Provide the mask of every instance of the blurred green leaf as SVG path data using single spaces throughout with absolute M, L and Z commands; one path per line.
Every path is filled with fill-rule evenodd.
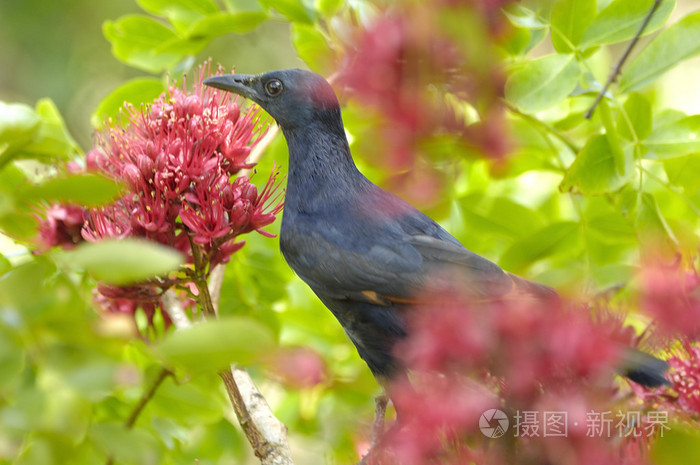
M 104 204 L 114 201 L 122 191 L 122 186 L 113 180 L 100 175 L 88 173 L 74 174 L 63 177 L 52 178 L 44 182 L 24 189 L 21 193 L 21 197 L 26 200 L 33 201 L 40 200 L 56 202 L 65 202 L 88 206 L 95 206 Z
M 300 58 L 313 70 L 321 74 L 328 74 L 334 67 L 334 55 L 324 37 L 322 33 L 313 26 L 304 24 L 294 24 L 292 27 L 292 40 L 295 48 Z
M 274 346 L 274 339 L 270 330 L 252 318 L 240 317 L 229 317 L 216 320 L 209 320 L 171 334 L 158 344 L 156 350 L 168 363 L 185 367 L 188 371 L 198 372 L 215 371 L 226 369 L 231 363 L 244 364 L 250 364 L 271 351 Z
M 580 226 L 574 222 L 564 221 L 562 222 L 555 222 L 543 227 L 534 233 L 512 244 L 505 252 L 500 260 L 500 265 L 505 269 L 517 273 L 521 272 L 529 266 L 539 260 L 546 258 L 560 249 L 565 247 L 573 241 L 575 241 Z
M 122 17 L 115 21 L 106 21 L 103 26 L 103 33 L 112 45 L 112 51 L 115 56 L 127 64 L 152 73 L 157 73 L 176 65 L 186 54 L 172 50 L 166 52 L 160 51 L 163 44 L 178 38 L 172 30 L 150 17 L 137 15 L 131 15 Z
M 608 213 L 595 216 L 586 221 L 590 231 L 602 242 L 608 244 L 614 244 L 622 242 L 627 242 L 634 241 L 636 237 L 634 228 L 631 222 L 618 213 Z
M 328 18 L 334 15 L 342 8 L 345 3 L 343 0 L 316 0 L 316 6 L 318 10 L 324 17 Z
M 156 99 L 165 89 L 163 82 L 159 79 L 151 78 L 135 78 L 119 86 L 103 99 L 91 116 L 91 123 L 93 127 L 100 128 L 107 122 L 109 118 L 116 118 L 125 103 L 129 103 L 139 108 L 140 104 L 149 103 Z
M 0 101 L 0 168 L 4 167 L 7 163 L 16 158 L 35 159 L 45 162 L 61 159 L 65 160 L 79 151 L 78 146 L 69 133 L 61 116 L 54 103 L 49 99 L 42 99 L 37 102 L 36 109 L 32 110 L 27 106 L 18 104 L 6 105 Z
M 223 0 L 226 10 L 233 13 L 248 12 L 266 12 L 264 7 L 260 3 L 258 0 Z
M 188 422 L 207 422 L 216 420 L 221 417 L 228 407 L 219 396 L 212 395 L 213 388 L 210 384 L 206 389 L 193 383 L 177 384 L 171 378 L 167 378 L 159 388 L 149 407 L 154 409 L 160 416 L 174 418 L 186 418 Z M 222 381 L 215 377 L 212 381 L 217 384 Z
M 292 23 L 312 23 L 316 13 L 307 8 L 305 4 L 302 0 L 261 0 L 261 3 L 267 7 L 275 9 Z
M 649 151 L 645 158 L 655 158 L 662 159 L 687 155 L 688 153 L 700 152 L 700 115 L 693 115 L 665 124 L 654 129 L 644 142 Z
M 90 428 L 88 436 L 93 443 L 108 456 L 112 456 L 117 463 L 140 465 L 158 465 L 162 463 L 161 459 L 163 451 L 163 447 L 153 435 L 140 428 L 127 429 L 120 423 L 95 423 Z
M 625 41 L 635 36 L 655 0 L 615 0 L 602 10 L 584 32 L 581 42 L 581 46 L 600 45 Z M 644 31 L 644 36 L 658 29 L 665 24 L 675 6 L 676 0 L 663 0 Z
M 505 91 L 507 100 L 525 112 L 534 112 L 546 109 L 558 103 L 569 95 L 575 88 L 579 78 L 579 68 L 573 55 L 552 54 L 529 62 L 512 74 L 507 80 Z
M 619 83 L 619 88 L 622 93 L 638 89 L 652 82 L 664 73 L 687 59 L 700 54 L 700 10 L 686 16 L 679 21 L 663 31 L 650 42 L 623 70 Z
M 532 29 L 543 29 L 548 27 L 547 23 L 541 20 L 535 12 L 519 4 L 510 4 L 503 10 L 506 16 L 513 25 L 523 28 Z
M 41 118 L 41 122 L 36 135 L 33 141 L 21 149 L 22 157 L 58 159 L 66 159 L 75 154 L 78 150 L 78 146 L 68 131 L 65 123 L 58 109 L 52 100 L 48 99 L 42 99 L 37 102 L 36 109 L 37 113 Z
M 693 194 L 700 188 L 700 161 L 700 153 L 694 153 L 689 155 L 667 159 L 663 161 L 665 172 L 670 183 L 674 185 L 683 187 L 688 193 Z
M 185 31 L 185 37 L 216 37 L 230 33 L 243 34 L 251 31 L 267 19 L 268 15 L 263 11 L 243 11 L 245 12 L 231 13 L 221 12 L 209 15 L 192 24 L 190 28 Z
M 108 239 L 98 242 L 81 244 L 74 250 L 65 253 L 68 263 L 83 268 L 94 276 L 98 280 L 111 284 L 124 285 L 141 281 L 152 277 L 164 275 L 174 270 L 183 263 L 184 257 L 174 249 L 149 241 L 125 238 L 127 239 Z
M 651 457 L 655 465 L 671 465 L 700 463 L 700 434 L 695 430 L 676 424 L 666 425 L 663 425 L 671 428 L 663 431 L 663 435 L 655 440 L 652 446 Z
M 208 15 L 218 13 L 219 9 L 214 0 L 137 0 L 137 2 L 144 10 L 156 15 L 166 17 L 178 32 L 182 33 L 192 27 L 192 25 Z
M 619 189 L 626 182 L 626 178 L 619 175 L 616 168 L 613 150 L 610 146 L 608 138 L 604 135 L 598 135 L 590 139 L 586 145 L 577 156 L 573 164 L 569 167 L 559 188 L 565 192 L 575 192 L 587 195 L 596 195 Z M 631 159 L 626 161 L 629 166 L 625 170 L 629 177 L 633 172 Z
M 670 227 L 659 207 L 655 197 L 651 194 L 646 192 L 641 195 L 641 200 L 635 224 L 635 229 L 643 239 L 660 248 L 667 240 L 671 248 L 668 252 L 673 253 L 676 249 L 678 245 L 678 241 L 673 231 Z
M 556 3 L 552 9 L 551 18 L 551 31 L 552 43 L 556 51 L 560 53 L 568 53 L 573 52 L 583 36 L 583 33 L 596 16 L 597 12 L 596 0 L 563 0 Z
M 479 195 L 466 197 L 460 201 L 467 230 L 482 232 L 486 235 L 497 234 L 512 238 L 518 238 L 533 232 L 542 226 L 542 219 L 536 212 L 506 197 L 498 197 L 489 202 L 486 208 L 480 207 L 477 203 L 475 197 L 482 197 Z
M 618 115 L 616 123 L 617 130 L 620 136 L 632 141 L 639 141 L 643 140 L 651 133 L 652 127 L 652 112 L 651 105 L 648 99 L 642 95 L 636 92 L 631 92 L 623 106 L 622 110 Z
M 0 370 L 0 395 L 5 396 L 5 390 L 12 384 L 18 381 L 16 377 L 21 373 L 25 366 L 25 351 L 22 351 L 21 342 L 18 337 L 16 329 L 7 328 L 4 324 L 0 323 L 0 366 L 3 366 Z M 3 316 L 1 312 L 0 316 Z
M 33 139 L 35 132 L 39 125 L 41 118 L 32 108 L 27 105 L 18 103 L 8 104 L 0 101 L 0 156 L 4 157 L 4 153 L 22 146 L 28 143 Z
M 607 101 L 602 100 L 599 105 L 599 110 L 598 114 L 602 122 L 605 129 L 605 136 L 608 142 L 608 147 L 612 156 L 615 169 L 620 176 L 624 176 L 626 172 L 625 159 L 625 155 L 617 131 L 613 122 L 612 113 Z

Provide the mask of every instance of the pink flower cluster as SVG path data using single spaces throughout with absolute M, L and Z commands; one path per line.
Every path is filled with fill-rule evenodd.
M 678 337 L 680 334 L 696 342 L 700 336 L 700 276 L 695 269 L 684 269 L 677 263 L 670 265 L 646 264 L 641 273 L 641 292 L 640 297 L 642 309 L 652 318 L 656 326 L 655 330 L 664 338 Z
M 97 146 L 86 155 L 86 170 L 105 175 L 123 183 L 126 192 L 116 203 L 86 210 L 76 206 L 54 205 L 47 210 L 40 224 L 39 233 L 41 248 L 56 246 L 70 247 L 81 241 L 97 241 L 107 238 L 141 237 L 173 247 L 192 259 L 191 242 L 201 250 L 204 262 L 210 266 L 227 262 L 232 254 L 244 244 L 237 236 L 254 230 L 269 236 L 262 228 L 271 223 L 282 209 L 281 196 L 274 172 L 260 191 L 246 176 L 235 176 L 239 171 L 254 166 L 246 160 L 260 137 L 260 109 L 253 106 L 243 112 L 237 100 L 227 93 L 201 84 L 210 68 L 203 66 L 197 74 L 193 93 L 172 85 L 152 104 L 140 109 L 127 105 L 124 124 L 110 126 L 97 134 Z M 101 291 L 104 297 L 128 299 L 114 304 L 122 309 L 125 302 L 151 301 L 158 296 L 152 288 L 115 288 L 102 286 Z
M 420 297 L 421 304 L 410 317 L 410 337 L 398 346 L 396 352 L 413 371 L 410 383 L 401 381 L 392 385 L 389 390 L 399 413 L 399 426 L 391 430 L 382 445 L 383 456 L 404 464 L 511 463 L 645 463 L 649 442 L 610 435 L 592 435 L 587 423 L 590 412 L 631 408 L 630 397 L 615 382 L 613 373 L 619 365 L 628 335 L 618 319 L 609 316 L 594 322 L 588 308 L 558 298 L 542 301 L 523 297 L 478 303 L 461 293 L 456 285 L 447 289 L 441 288 Z M 491 409 L 499 409 L 509 415 L 511 425 L 520 412 L 559 412 L 564 419 L 558 428 L 566 433 L 553 438 L 540 434 L 528 436 L 509 431 L 507 438 L 485 439 L 479 423 L 481 415 Z M 630 450 L 635 450 L 637 460 L 625 462 L 625 457 L 632 457 Z M 539 427 L 546 428 L 541 417 Z
M 635 393 L 649 403 L 657 405 L 686 419 L 700 415 L 700 348 L 697 343 L 700 338 L 700 276 L 694 268 L 685 268 L 678 262 L 668 265 L 647 263 L 640 274 L 640 306 L 652 319 L 650 336 L 671 355 L 667 360 L 670 366 L 668 378 L 672 386 L 668 389 L 645 389 L 639 386 L 633 386 Z
M 464 143 L 487 156 L 501 161 L 510 148 L 510 139 L 503 123 L 504 112 L 500 99 L 505 81 L 493 54 L 482 51 L 476 52 L 474 47 L 464 44 L 464 37 L 446 25 L 460 17 L 462 24 L 491 24 L 494 18 L 502 18 L 498 11 L 505 1 L 445 1 L 436 3 L 398 2 L 395 8 L 378 17 L 368 28 L 360 31 L 354 39 L 337 80 L 362 104 L 376 109 L 380 117 L 382 161 L 394 172 L 410 171 L 434 191 L 440 186 L 439 182 L 427 183 L 423 167 L 415 169 L 417 162 L 426 155 L 423 150 L 432 139 L 449 140 L 453 143 Z M 494 42 L 491 36 L 500 34 L 495 27 L 474 28 L 472 40 L 481 44 Z M 416 184 L 414 178 L 405 176 L 388 180 L 395 192 L 406 188 L 408 198 L 415 198 L 406 186 Z M 462 110 L 466 103 L 479 112 L 480 122 L 467 125 Z

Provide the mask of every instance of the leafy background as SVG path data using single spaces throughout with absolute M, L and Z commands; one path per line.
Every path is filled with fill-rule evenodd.
M 0 149 L 0 226 L 4 232 L 0 272 L 0 464 L 100 463 L 109 453 L 120 463 L 257 463 L 239 430 L 218 377 L 206 372 L 187 373 L 164 382 L 131 431 L 120 426 L 161 365 L 160 354 L 133 334 L 127 316 L 97 314 L 91 303 L 94 281 L 71 256 L 57 250 L 39 257 L 31 254 L 35 223 L 27 200 L 94 199 L 101 193 L 109 199 L 109 185 L 82 184 L 66 195 L 66 185 L 34 185 L 52 173 L 52 166 L 90 149 L 93 129 L 117 114 L 122 102 L 147 103 L 163 91 L 167 72 L 174 81 L 207 58 L 247 74 L 288 67 L 309 67 L 329 77 L 341 63 L 349 27 L 365 28 L 383 6 L 370 1 L 232 0 L 139 0 L 135 2 L 29 1 L 0 3 Z M 520 2 L 507 10 L 509 32 L 495 41 L 487 33 L 464 33 L 464 39 L 484 41 L 506 70 L 505 99 L 508 110 L 504 128 L 513 143 L 504 163 L 479 150 L 432 139 L 426 162 L 435 167 L 444 183 L 438 196 L 418 204 L 473 250 L 496 261 L 504 268 L 554 286 L 566 293 L 590 295 L 625 285 L 615 296 L 624 307 L 634 309 L 635 275 L 646 247 L 653 242 L 656 253 L 692 264 L 697 254 L 700 207 L 700 129 L 698 77 L 700 45 L 700 13 L 692 0 L 664 1 L 620 78 L 590 121 L 582 118 L 652 1 L 561 0 Z M 227 267 L 221 306 L 224 316 L 251 316 L 273 332 L 277 345 L 314 348 L 326 365 L 322 382 L 310 387 L 294 388 L 261 363 L 250 368 L 279 418 L 287 425 L 297 463 L 348 463 L 358 443 L 366 442 L 378 387 L 333 318 L 281 260 L 276 241 L 252 235 Z M 374 125 L 376 110 L 344 97 L 344 118 L 358 164 L 370 177 L 391 187 L 391 171 L 368 141 L 384 135 Z M 277 137 L 259 163 L 262 172 L 287 161 L 284 139 Z M 677 463 L 683 450 L 662 445 L 659 462 Z M 642 327 L 646 322 L 632 312 L 630 319 Z M 246 348 L 234 348 L 235 354 L 244 357 Z M 697 439 L 685 449 L 698 451 Z

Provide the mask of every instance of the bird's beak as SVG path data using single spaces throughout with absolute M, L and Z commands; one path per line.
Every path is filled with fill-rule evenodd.
M 259 100 L 258 95 L 254 88 L 252 86 L 255 76 L 251 75 L 237 74 L 227 74 L 207 78 L 203 82 L 205 85 L 231 92 L 242 96 L 256 102 Z

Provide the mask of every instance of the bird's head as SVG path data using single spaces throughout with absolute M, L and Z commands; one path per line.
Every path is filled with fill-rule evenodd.
M 204 84 L 240 95 L 257 103 L 273 117 L 283 130 L 292 130 L 298 127 L 305 127 L 315 122 L 339 115 L 339 104 L 333 88 L 323 77 L 315 73 L 299 69 L 286 69 L 255 75 L 231 74 L 210 77 L 204 80 Z

